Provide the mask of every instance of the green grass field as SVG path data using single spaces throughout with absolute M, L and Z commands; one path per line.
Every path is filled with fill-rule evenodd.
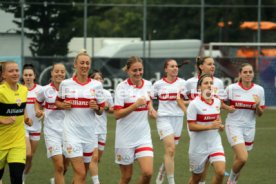
M 269 110 L 267 109 L 262 117 L 257 119 L 257 128 L 255 142 L 253 151 L 249 154 L 249 161 L 243 170 L 239 180 L 239 184 L 270 184 L 275 183 L 276 179 L 275 171 L 276 165 L 276 157 L 275 159 L 276 151 L 276 110 Z M 105 184 L 113 184 L 118 183 L 119 177 L 120 175 L 118 166 L 114 162 L 114 147 L 115 125 L 114 118 L 110 115 L 108 125 L 108 138 L 106 148 L 100 164 L 99 176 L 102 183 Z M 33 166 L 31 172 L 26 180 L 26 184 L 45 184 L 49 183 L 49 179 L 53 176 L 53 168 L 51 160 L 46 158 L 46 151 L 43 137 L 33 161 Z M 175 162 L 175 178 L 177 184 L 183 184 L 188 182 L 190 175 L 188 164 L 188 147 L 189 139 L 186 130 L 186 123 L 185 123 L 180 143 L 177 148 Z M 162 143 L 159 139 L 154 121 L 151 122 L 152 132 L 152 137 L 155 151 L 154 164 L 154 174 L 151 183 L 155 183 L 155 180 L 158 169 L 162 161 L 163 155 L 163 147 Z M 226 163 L 227 171 L 230 171 L 233 156 L 232 151 L 226 139 L 224 131 L 222 134 L 223 143 L 225 150 L 227 161 Z M 139 173 L 137 166 L 135 162 L 135 169 L 131 183 L 136 183 Z M 71 166 L 66 174 L 66 183 L 71 183 L 72 175 L 72 169 Z M 4 174 L 3 183 L 6 184 L 10 183 L 8 176 L 8 170 L 7 168 Z M 209 184 L 213 173 L 212 167 L 209 171 L 207 183 Z M 92 183 L 90 177 L 87 177 L 87 183 Z M 225 114 L 223 114 L 223 119 L 225 118 Z M 224 179 L 224 183 L 226 183 L 226 179 Z M 166 184 L 167 180 L 163 183 Z

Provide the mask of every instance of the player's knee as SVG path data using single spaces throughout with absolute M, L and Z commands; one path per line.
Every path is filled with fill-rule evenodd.
M 131 175 L 125 175 L 121 177 L 122 184 L 123 183 L 129 183 L 131 179 Z
M 149 170 L 145 170 L 147 171 L 142 171 L 142 177 L 146 179 L 150 179 L 152 177 L 153 171 Z
M 237 159 L 240 163 L 241 164 L 243 165 L 246 164 L 247 160 L 248 160 L 248 156 L 247 155 L 243 155 L 238 157 L 237 158 Z
M 169 157 L 174 157 L 175 153 L 175 145 L 173 144 L 171 145 L 169 145 L 166 152 Z
M 222 178 L 224 177 L 225 169 L 218 169 L 215 174 L 216 174 L 217 177 Z
M 55 168 L 56 172 L 61 173 L 63 174 L 64 172 L 64 166 L 62 165 L 57 165 Z

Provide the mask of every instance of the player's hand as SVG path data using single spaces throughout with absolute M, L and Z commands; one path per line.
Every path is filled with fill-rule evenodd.
M 99 106 L 96 102 L 96 100 L 91 100 L 90 99 L 89 104 L 90 109 L 95 110 L 99 110 Z
M 2 124 L 3 124 L 7 125 L 12 124 L 16 121 L 16 117 L 14 116 L 8 116 L 10 117 L 6 117 L 2 119 Z
M 44 116 L 44 111 L 42 110 L 37 110 L 35 113 L 35 114 L 38 119 L 42 119 Z
M 33 124 L 33 123 L 32 119 L 27 117 L 27 118 L 24 119 L 25 124 L 29 126 L 32 126 Z
M 214 120 L 210 126 L 210 129 L 219 129 L 221 126 L 222 125 L 220 120 L 216 119 L 218 120 Z
M 62 108 L 66 110 L 70 110 L 72 106 L 72 102 L 67 100 L 64 100 L 62 103 Z
M 219 132 L 220 131 L 224 131 L 225 126 L 222 124 L 220 124 Z
M 153 108 L 149 110 L 149 116 L 152 118 L 156 119 L 157 117 L 157 113 L 155 109 Z
M 229 113 L 231 113 L 235 112 L 236 109 L 235 109 L 234 105 L 230 105 L 227 110 L 228 110 Z
M 138 108 L 139 107 L 147 104 L 146 98 L 143 96 L 139 98 L 138 98 L 136 102 L 135 103 L 136 107 Z
M 258 95 L 253 95 L 253 98 L 256 104 L 256 106 L 259 106 L 260 104 L 260 99 Z

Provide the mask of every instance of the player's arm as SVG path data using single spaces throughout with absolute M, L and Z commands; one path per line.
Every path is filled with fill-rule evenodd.
M 127 107 L 118 109 L 115 108 L 114 113 L 114 115 L 115 119 L 119 119 L 124 117 L 128 115 L 139 107 L 147 104 L 146 98 L 145 97 L 142 97 L 138 98 L 136 102 Z
M 27 126 L 32 126 L 33 122 L 31 118 L 29 118 L 27 112 L 25 108 L 24 113 L 24 120 L 25 124 L 29 125 Z
M 190 131 L 203 131 L 216 129 L 220 129 L 222 125 L 221 122 L 221 120 L 219 119 L 215 120 L 212 123 L 207 125 L 197 124 L 196 121 L 188 121 L 188 126 Z

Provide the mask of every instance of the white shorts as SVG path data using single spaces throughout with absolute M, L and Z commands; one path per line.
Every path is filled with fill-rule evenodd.
M 99 150 L 104 151 L 105 146 L 106 142 L 106 134 L 96 134 L 97 146 L 97 147 Z
M 51 139 L 47 138 L 46 137 L 45 135 L 45 141 L 47 152 L 47 156 L 48 158 L 52 157 L 56 155 L 60 155 L 64 154 L 65 156 L 65 152 L 63 152 L 62 146 L 63 142 L 62 137 L 59 138 L 55 137 L 51 137 Z M 50 137 L 49 135 L 48 137 Z
M 39 131 L 30 131 L 26 129 L 25 128 L 25 133 L 26 137 L 27 137 L 31 140 L 35 141 L 39 141 L 40 140 L 41 132 Z
M 83 157 L 84 161 L 84 163 L 90 163 L 90 162 L 92 158 L 93 152 L 96 146 L 95 143 L 71 143 L 64 141 L 63 144 L 63 151 L 64 151 L 67 158 Z
M 123 165 L 131 165 L 137 158 L 146 157 L 153 157 L 153 148 L 152 144 L 143 144 L 145 145 L 141 145 L 134 148 L 115 148 L 115 163 Z
M 189 153 L 189 157 L 190 171 L 196 174 L 199 174 L 203 172 L 205 167 L 206 162 L 208 161 L 212 164 L 213 162 L 217 162 L 220 161 L 225 162 L 225 157 L 224 152 L 223 150 L 219 150 L 217 151 L 210 153 L 212 154 L 207 154 Z
M 255 127 L 240 127 L 236 126 L 226 125 L 226 136 L 227 134 L 228 141 L 232 147 L 235 145 L 244 143 L 246 147 L 247 151 L 249 151 L 253 149 L 254 140 L 255 136 Z
M 160 116 L 162 117 L 157 117 L 157 121 L 156 121 L 158 133 L 160 137 L 161 140 L 165 138 L 166 136 L 174 134 L 175 144 L 178 144 L 179 140 L 180 139 L 183 126 L 183 116 Z

